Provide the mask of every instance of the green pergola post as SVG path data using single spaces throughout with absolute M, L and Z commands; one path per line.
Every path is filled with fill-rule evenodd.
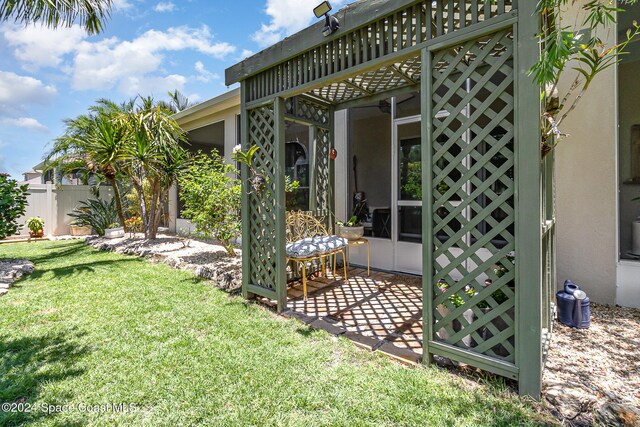
M 281 312 L 286 309 L 287 297 L 286 254 L 286 207 L 285 184 L 285 104 L 283 97 L 279 97 L 274 100 L 275 146 L 275 161 L 274 170 L 275 174 L 276 202 L 276 227 L 275 231 L 276 235 L 276 281 L 275 285 L 277 298 L 277 311 Z
M 432 124 L 431 120 L 432 114 L 432 100 L 428 95 L 432 90 L 432 67 L 431 54 L 428 49 L 424 47 L 421 58 L 422 63 L 421 78 L 421 138 L 422 160 L 422 193 L 423 207 L 422 212 L 423 264 L 422 288 L 423 294 L 423 362 L 427 364 L 432 363 L 432 354 L 429 348 L 429 343 L 433 338 L 433 285 L 432 281 L 434 260 L 433 227 L 432 190 L 433 186 L 432 181 Z
M 247 165 L 241 163 L 241 180 L 242 184 L 241 205 L 242 248 L 242 294 L 245 299 L 250 299 L 254 295 L 248 292 L 250 269 L 250 259 L 249 255 L 250 251 L 249 204 L 249 192 L 248 185 L 249 173 Z M 246 104 L 247 95 L 246 94 L 246 82 L 241 82 L 241 149 L 246 152 L 251 147 L 249 133 Z
M 285 190 L 284 186 L 285 142 L 285 106 L 283 97 L 277 97 L 260 105 L 247 108 L 245 83 L 242 81 L 242 116 L 243 136 L 242 146 L 245 151 L 254 145 L 259 148 L 254 156 L 253 167 L 264 179 L 263 187 L 259 189 L 253 188 L 248 168 L 242 165 L 242 224 L 243 246 L 243 278 L 242 291 L 244 296 L 249 297 L 259 295 L 276 301 L 278 311 L 283 311 L 286 307 L 286 271 Z
M 519 390 L 521 395 L 528 395 L 538 400 L 541 390 L 542 362 L 542 343 L 541 339 L 542 319 L 542 247 L 541 239 L 542 219 L 541 194 L 540 130 L 539 124 L 540 112 L 539 89 L 528 72 L 539 57 L 539 46 L 537 38 L 539 31 L 539 17 L 535 10 L 537 2 L 523 1 L 518 4 L 519 21 L 516 26 L 517 48 L 515 52 L 517 78 L 516 83 L 516 114 L 517 134 L 515 147 L 517 164 L 516 189 L 516 281 L 517 285 L 516 318 L 516 364 L 519 368 Z

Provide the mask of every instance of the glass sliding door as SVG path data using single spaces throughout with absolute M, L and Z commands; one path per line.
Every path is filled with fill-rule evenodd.
M 412 116 L 404 118 L 396 119 L 394 123 L 393 138 L 394 187 L 394 239 L 395 245 L 394 270 L 417 274 L 421 274 L 422 270 L 422 164 L 421 141 L 421 124 L 419 116 Z

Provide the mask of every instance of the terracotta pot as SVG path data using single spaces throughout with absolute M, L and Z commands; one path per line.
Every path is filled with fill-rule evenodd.
M 45 231 L 41 230 L 37 232 L 35 232 L 29 231 L 29 236 L 32 238 L 41 238 L 44 236 L 44 232 Z

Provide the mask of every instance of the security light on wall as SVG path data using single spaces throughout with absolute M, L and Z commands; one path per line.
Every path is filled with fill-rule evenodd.
M 334 33 L 338 30 L 340 26 L 339 22 L 336 18 L 329 15 L 329 12 L 333 9 L 328 1 L 321 2 L 321 4 L 314 8 L 314 13 L 317 18 L 322 18 L 320 17 L 325 16 L 325 26 L 322 32 L 325 37 L 330 35 Z

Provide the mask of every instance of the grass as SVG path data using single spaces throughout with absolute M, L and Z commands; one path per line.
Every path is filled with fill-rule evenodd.
M 0 425 L 146 425 L 150 426 L 227 425 L 310 425 L 353 426 L 538 425 L 543 422 L 534 405 L 513 395 L 502 384 L 472 384 L 434 367 L 407 368 L 381 356 L 358 349 L 348 341 L 313 330 L 295 320 L 283 318 L 258 305 L 234 298 L 189 274 L 132 257 L 95 251 L 79 242 L 63 241 L 0 245 L 0 258 L 26 258 L 35 262 L 36 272 L 16 283 L 0 301 L 0 401 L 38 405 L 76 405 L 135 404 L 135 412 L 62 412 L 0 413 Z

